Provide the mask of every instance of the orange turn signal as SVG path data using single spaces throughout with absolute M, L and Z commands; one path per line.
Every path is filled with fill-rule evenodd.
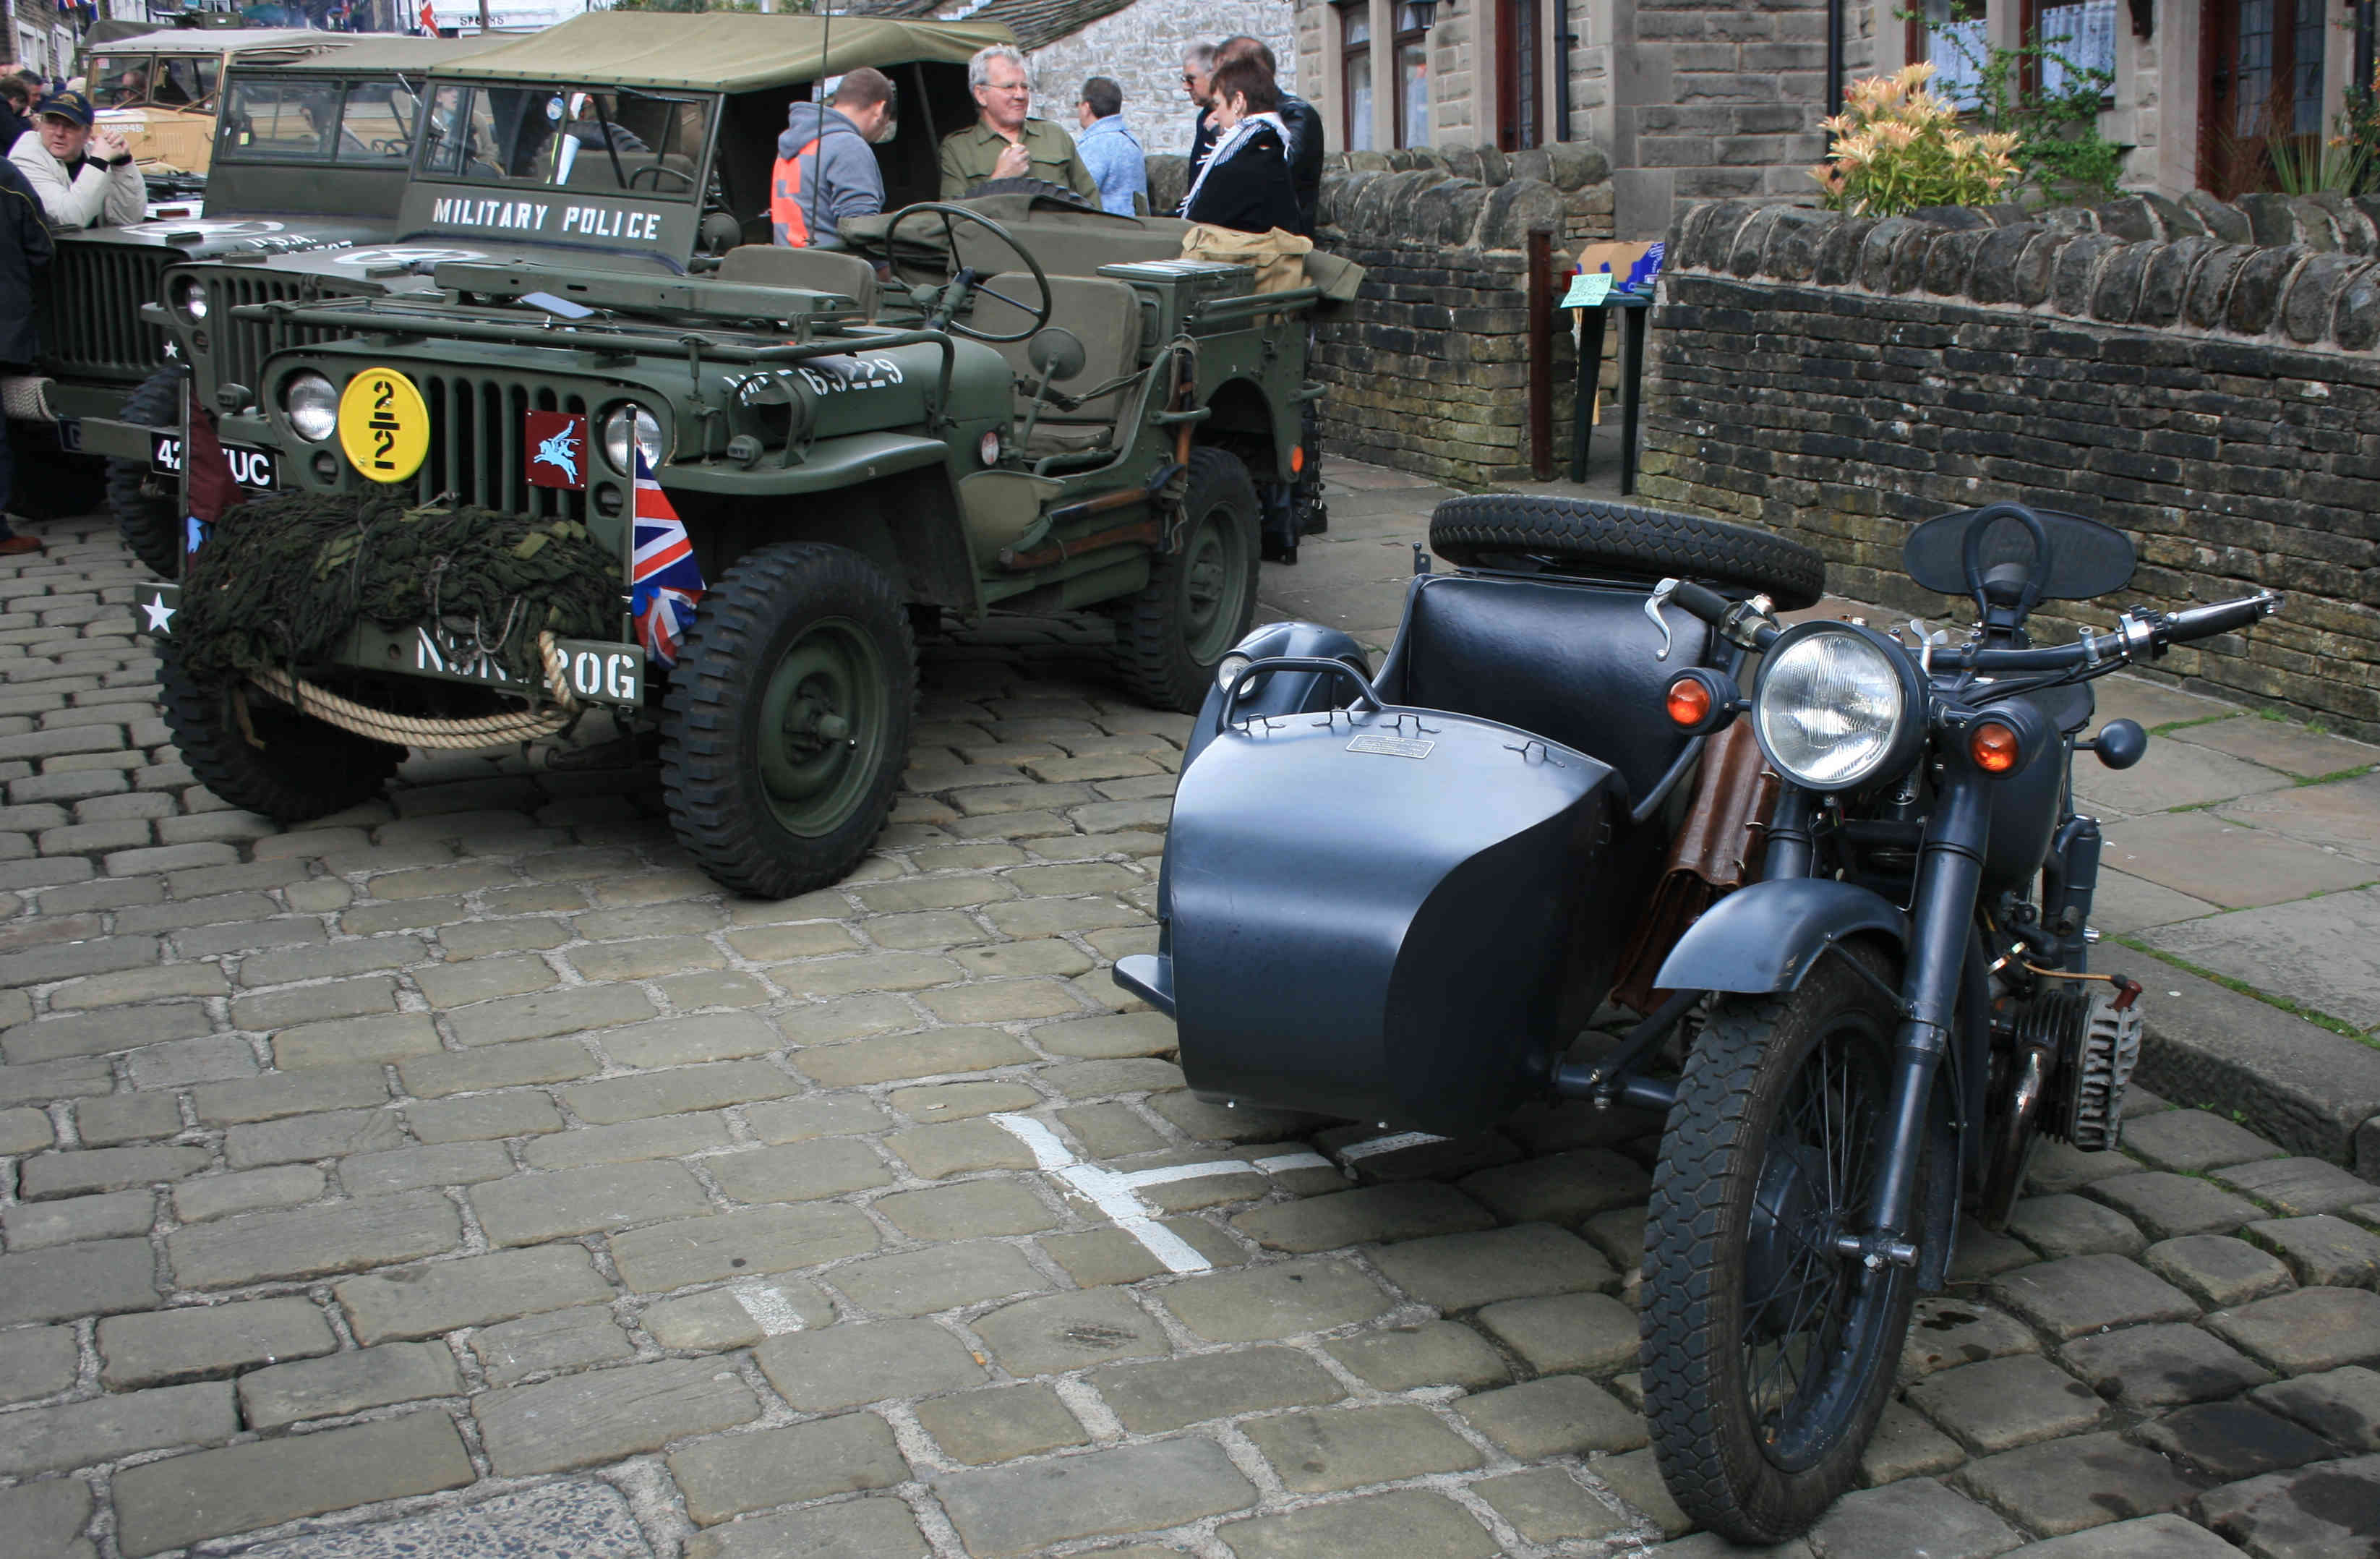
M 1709 716 L 1712 707 L 1712 697 L 1709 689 L 1700 680 L 1691 677 L 1679 677 L 1667 689 L 1665 700 L 1667 713 L 1676 725 L 1689 728 L 1698 725 Z
M 1302 475 L 1305 460 L 1305 452 L 1300 444 L 1293 447 L 1291 465 L 1293 475 Z
M 2022 755 L 2022 745 L 2018 734 L 2010 725 L 1987 719 L 1978 723 L 1970 728 L 1968 746 L 1970 758 L 1978 769 L 1992 774 L 2007 773 L 2017 766 Z

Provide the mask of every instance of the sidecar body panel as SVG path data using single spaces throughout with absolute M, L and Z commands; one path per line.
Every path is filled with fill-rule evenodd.
M 1207 1095 L 1452 1134 L 1486 1127 L 1542 1087 L 1564 989 L 1593 908 L 1579 902 L 1610 841 L 1613 810 L 1625 791 L 1606 763 L 1517 728 L 1446 712 L 1391 708 L 1257 718 L 1225 729 L 1182 775 L 1169 839 L 1171 915 L 1168 951 L 1119 972 L 1134 987 L 1171 994 L 1187 1082 Z

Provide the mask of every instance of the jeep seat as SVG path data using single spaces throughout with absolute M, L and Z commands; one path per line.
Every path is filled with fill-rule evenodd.
M 880 281 L 872 264 L 847 251 L 805 248 L 797 249 L 768 244 L 748 244 L 733 248 L 722 259 L 716 275 L 721 282 L 747 286 L 808 289 L 843 295 L 856 299 L 869 321 L 876 317 Z
M 1079 374 L 1050 382 L 1052 390 L 1073 394 L 1135 373 L 1139 365 L 1142 323 L 1138 296 L 1124 283 L 1103 278 L 1051 275 L 1050 326 L 1066 328 L 1083 342 L 1087 360 Z M 1026 449 L 1032 456 L 1095 450 L 1106 445 L 1126 408 L 1128 387 L 1099 395 L 1071 411 L 1045 404 Z M 997 334 L 1019 330 L 1030 320 L 1028 312 L 979 290 L 974 299 L 972 320 L 978 328 Z M 987 278 L 984 286 L 1028 304 L 1039 296 L 1029 272 L 1007 272 Z M 1028 340 L 993 344 L 1019 380 L 1037 384 L 1040 376 L 1030 361 Z M 1029 393 L 1021 386 L 1016 395 L 1019 425 L 1032 406 Z
M 1643 611 L 1647 592 L 1548 579 L 1489 579 L 1439 574 L 1425 578 L 1410 598 L 1403 623 L 1377 683 L 1384 700 L 1497 721 L 1564 744 L 1611 765 L 1624 780 L 1631 804 L 1650 792 L 1688 742 L 1666 716 L 1664 692 L 1679 669 L 1706 662 L 1711 630 L 1675 607 L 1664 614 L 1676 641 L 1668 660 L 1656 660 L 1662 639 Z

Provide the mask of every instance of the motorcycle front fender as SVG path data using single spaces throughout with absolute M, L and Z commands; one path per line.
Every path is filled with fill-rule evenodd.
M 1905 951 L 1910 934 L 1907 913 L 1867 887 L 1832 880 L 1805 878 L 1754 883 L 1721 899 L 1685 931 L 1663 964 L 1654 984 L 1660 990 L 1698 990 L 1742 993 L 1761 993 L 1795 990 L 1827 947 L 1863 934 L 1881 934 Z

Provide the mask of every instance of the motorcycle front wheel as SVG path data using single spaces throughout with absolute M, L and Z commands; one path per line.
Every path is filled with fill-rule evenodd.
M 1855 1480 L 1864 1449 L 1889 1397 L 1915 1292 L 1914 1272 L 1889 1264 L 1874 1273 L 1832 1248 L 1835 1234 L 1863 1231 L 1879 1172 L 1896 1018 L 1892 1003 L 1839 957 L 1824 957 L 1791 994 L 1730 998 L 1718 1004 L 1689 1054 L 1662 1144 L 1648 1214 L 1643 1332 L 1645 1405 L 1659 1466 L 1674 1499 L 1696 1522 L 1742 1544 L 1772 1544 L 1802 1534 Z

